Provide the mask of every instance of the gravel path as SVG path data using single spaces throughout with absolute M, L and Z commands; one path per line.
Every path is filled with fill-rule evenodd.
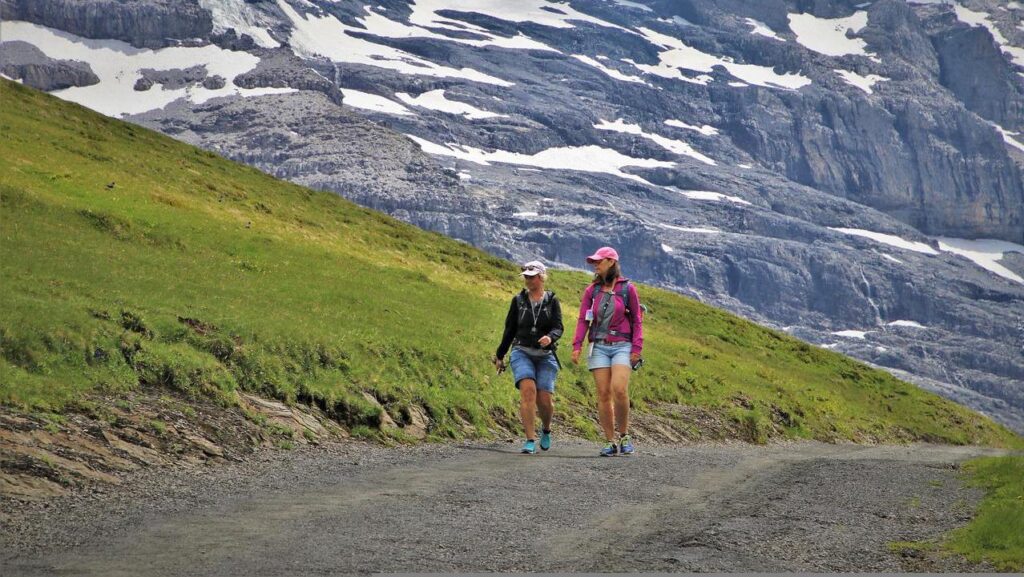
M 874 447 L 801 443 L 768 446 L 716 445 L 643 447 L 635 457 L 599 458 L 593 443 L 561 441 L 548 453 L 524 457 L 510 444 L 429 445 L 395 450 L 350 443 L 285 452 L 267 452 L 241 463 L 191 469 L 143 471 L 112 493 L 69 496 L 33 506 L 1 501 L 0 575 L 317 575 L 373 572 L 748 571 L 854 571 L 887 572 L 908 570 L 908 559 L 889 551 L 889 542 L 930 539 L 967 522 L 981 494 L 960 484 L 956 464 L 972 456 L 997 452 L 978 448 L 925 445 Z M 972 570 L 954 558 L 931 570 Z

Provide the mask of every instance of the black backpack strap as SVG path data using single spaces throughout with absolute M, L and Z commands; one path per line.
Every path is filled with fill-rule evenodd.
M 634 322 L 633 316 L 634 311 L 631 310 L 629 305 L 628 292 L 630 281 L 623 282 L 620 291 L 620 297 L 622 298 L 625 309 L 624 311 L 630 324 L 631 333 Z

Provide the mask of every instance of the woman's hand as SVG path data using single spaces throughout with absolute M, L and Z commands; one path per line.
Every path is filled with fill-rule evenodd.
M 496 371 L 498 374 L 502 373 L 505 369 L 505 365 L 504 361 L 496 356 L 493 356 L 492 358 Z
M 579 358 L 581 354 L 581 350 L 573 350 L 571 357 L 573 364 L 579 364 Z
M 549 346 L 552 342 L 552 339 L 547 335 L 543 335 L 538 341 L 541 347 L 545 347 Z
M 639 360 L 641 359 L 641 355 L 638 353 L 631 353 L 630 358 L 631 365 L 636 365 Z

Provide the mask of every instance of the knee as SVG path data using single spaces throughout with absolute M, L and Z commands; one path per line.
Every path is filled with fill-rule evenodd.
M 604 390 L 599 390 L 597 397 L 599 403 L 607 403 L 611 402 L 613 397 L 612 392 L 609 388 Z
M 525 379 L 520 382 L 520 392 L 522 401 L 531 403 L 536 401 L 537 394 L 536 385 L 534 381 L 530 379 Z

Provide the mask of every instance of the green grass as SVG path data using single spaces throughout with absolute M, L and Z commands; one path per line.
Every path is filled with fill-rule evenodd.
M 431 439 L 486 436 L 497 426 L 516 426 L 517 402 L 508 375 L 495 376 L 488 358 L 498 343 L 508 300 L 520 286 L 516 266 L 456 241 L 412 227 L 329 194 L 301 188 L 171 139 L 4 81 L 0 91 L 0 402 L 23 410 L 59 412 L 93 393 L 118 396 L 139 387 L 168 387 L 233 406 L 241 390 L 292 402 L 314 402 L 358 436 L 372 436 L 382 416 L 380 405 L 363 397 L 368 392 L 398 421 L 410 405 L 422 405 L 431 417 Z M 702 407 L 734 422 L 748 440 L 762 442 L 776 437 L 852 441 L 935 441 L 1021 447 L 1021 438 L 973 412 L 864 365 L 666 291 L 640 287 L 650 311 L 646 324 L 647 364 L 630 386 L 637 411 L 657 411 L 665 402 Z M 567 364 L 558 382 L 559 412 L 584 434 L 597 434 L 586 412 L 596 401 L 587 370 Z M 584 274 L 554 271 L 547 285 L 561 295 L 569 324 L 561 357 L 567 362 L 578 296 L 588 279 Z
M 1007 456 L 1003 457 L 986 457 L 973 460 L 965 464 L 969 485 L 983 488 L 986 494 L 977 512 L 976 516 L 968 526 L 954 532 L 946 545 L 946 549 L 962 554 L 974 562 L 985 560 L 990 562 L 1000 571 L 1024 571 L 1024 456 Z

